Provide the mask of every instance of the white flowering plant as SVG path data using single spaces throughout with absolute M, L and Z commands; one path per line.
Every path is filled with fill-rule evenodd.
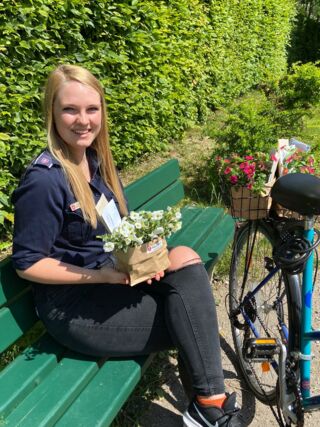
M 115 250 L 126 252 L 129 247 L 136 247 L 159 238 L 166 238 L 181 228 L 181 214 L 179 209 L 177 208 L 168 207 L 167 210 L 147 211 L 133 211 L 127 216 L 123 217 L 120 225 L 115 228 L 111 234 L 105 234 L 102 238 L 104 242 L 104 248 L 105 252 L 110 252 Z

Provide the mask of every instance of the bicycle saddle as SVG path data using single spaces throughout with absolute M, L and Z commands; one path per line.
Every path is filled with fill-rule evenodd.
M 292 173 L 281 177 L 276 181 L 271 191 L 271 196 L 273 200 L 283 206 L 285 208 L 297 212 L 302 215 L 320 215 L 320 179 L 312 175 L 297 173 Z

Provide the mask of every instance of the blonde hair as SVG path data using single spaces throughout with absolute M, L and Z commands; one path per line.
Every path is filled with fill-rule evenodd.
M 45 119 L 47 131 L 48 149 L 52 154 L 60 163 L 66 175 L 76 199 L 79 203 L 85 220 L 91 224 L 95 229 L 97 225 L 97 217 L 93 195 L 89 185 L 79 166 L 72 161 L 71 153 L 67 144 L 61 139 L 56 130 L 53 114 L 53 106 L 57 93 L 63 83 L 70 81 L 76 81 L 92 88 L 100 94 L 102 113 L 101 129 L 97 137 L 92 144 L 97 154 L 101 176 L 106 185 L 110 188 L 119 202 L 120 212 L 123 215 L 127 214 L 126 202 L 114 163 L 110 147 L 107 122 L 107 116 L 106 105 L 104 97 L 103 89 L 99 81 L 86 69 L 79 66 L 69 65 L 60 65 L 49 76 L 46 84 L 44 101 Z

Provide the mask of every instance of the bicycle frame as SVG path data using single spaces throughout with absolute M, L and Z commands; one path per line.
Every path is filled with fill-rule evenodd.
M 302 275 L 301 298 L 301 316 L 299 349 L 294 356 L 299 362 L 300 388 L 302 400 L 301 404 L 305 412 L 309 412 L 320 408 L 320 394 L 316 395 L 311 395 L 310 379 L 311 380 L 312 341 L 320 341 L 320 330 L 312 330 L 312 323 L 313 280 L 314 258 L 314 251 L 312 251 L 306 262 Z M 295 398 L 292 394 L 288 392 L 286 384 L 285 365 L 285 360 L 288 355 L 286 348 L 282 343 L 281 348 L 280 366 L 275 362 L 271 363 L 272 367 L 276 370 L 279 376 L 280 388 L 280 406 L 287 421 L 290 420 L 296 423 L 296 418 L 292 404 Z M 254 323 L 246 312 L 246 305 L 268 282 L 279 270 L 279 267 L 274 267 L 261 282 L 256 285 L 255 288 L 245 295 L 241 303 L 238 308 L 245 322 L 250 328 L 256 338 L 260 338 L 259 333 Z M 304 218 L 304 227 L 303 236 L 312 246 L 314 239 L 314 216 Z M 289 332 L 285 325 L 281 325 L 282 331 L 285 338 L 289 340 Z
M 312 341 L 320 341 L 320 330 L 313 330 L 312 325 L 313 276 L 314 254 L 312 253 L 306 263 L 305 268 L 303 273 L 302 288 L 301 292 L 302 298 L 301 327 L 300 350 L 300 383 L 302 399 L 302 404 L 306 412 L 320 408 L 320 394 L 318 395 L 311 396 L 311 389 L 310 385 L 311 373 L 311 356 Z M 312 215 L 311 217 L 306 217 L 304 223 L 304 236 L 312 245 L 314 237 L 314 219 Z
M 260 337 L 258 332 L 255 327 L 254 324 L 246 313 L 244 308 L 246 304 L 247 300 L 249 300 L 253 297 L 260 291 L 262 287 L 264 287 L 273 276 L 279 271 L 279 267 L 274 267 L 271 271 L 255 288 L 255 289 L 247 294 L 242 302 L 239 307 L 240 310 L 242 315 L 246 322 L 249 326 L 253 333 L 256 338 Z M 286 337 L 287 340 L 288 338 L 288 332 L 286 328 L 285 329 L 283 324 L 282 326 L 282 330 Z

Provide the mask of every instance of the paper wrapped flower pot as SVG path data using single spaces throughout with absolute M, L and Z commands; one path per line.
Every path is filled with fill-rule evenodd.
M 161 271 L 165 270 L 169 267 L 170 263 L 168 256 L 167 244 L 165 239 L 159 239 L 146 243 L 136 247 L 129 247 L 126 252 L 122 251 L 116 251 L 114 252 L 117 262 L 117 269 L 128 274 L 130 277 L 130 285 L 132 286 L 151 278 Z

